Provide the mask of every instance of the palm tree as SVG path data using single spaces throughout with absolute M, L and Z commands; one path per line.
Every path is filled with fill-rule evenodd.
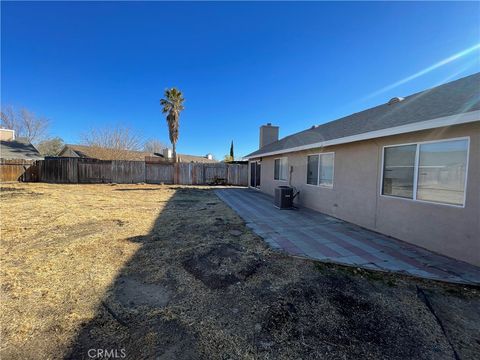
M 160 105 L 163 107 L 162 110 L 163 113 L 168 114 L 166 120 L 168 124 L 169 130 L 169 135 L 172 146 L 173 159 L 176 163 L 176 143 L 178 139 L 179 129 L 179 119 L 180 113 L 184 108 L 183 104 L 184 100 L 182 92 L 175 88 L 166 89 L 164 94 L 164 98 L 160 100 Z

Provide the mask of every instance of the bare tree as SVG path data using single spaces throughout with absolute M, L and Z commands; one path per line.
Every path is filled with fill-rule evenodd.
M 60 137 L 56 137 L 54 138 L 50 138 L 42 141 L 38 143 L 36 147 L 41 154 L 45 156 L 57 156 L 60 152 L 62 149 L 64 145 L 64 141 Z
M 154 139 L 150 139 L 145 142 L 144 147 L 143 146 L 144 151 L 152 153 L 162 153 L 163 149 L 167 148 L 167 146 L 162 142 L 158 140 Z
M 2 128 L 10 129 L 16 131 L 14 132 L 18 135 L 20 128 L 20 122 L 18 121 L 18 117 L 16 112 L 13 107 L 14 106 L 9 105 L 5 105 L 7 106 L 2 107 L 1 114 L 1 124 Z
M 13 106 L 9 105 L 2 108 L 1 115 L 1 127 L 14 130 L 17 137 L 24 137 L 33 143 L 38 143 L 46 136 L 49 125 L 49 120 L 46 118 L 37 116 L 32 112 L 23 107 L 20 110 L 16 110 Z
M 87 133 L 82 134 L 81 139 L 82 143 L 93 148 L 98 158 L 109 158 L 113 160 L 124 158 L 125 151 L 139 151 L 142 147 L 142 138 L 135 132 L 127 127 L 117 125 L 113 127 L 106 127 L 97 129 L 93 129 Z

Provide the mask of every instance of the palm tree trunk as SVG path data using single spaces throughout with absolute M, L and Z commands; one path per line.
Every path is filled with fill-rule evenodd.
M 173 162 L 175 163 L 177 162 L 176 149 L 176 143 L 174 142 L 172 142 L 172 152 Z

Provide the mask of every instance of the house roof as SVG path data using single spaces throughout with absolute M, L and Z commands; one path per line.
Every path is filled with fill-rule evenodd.
M 149 152 L 138 151 L 128 150 L 121 150 L 92 146 L 82 145 L 66 144 L 60 153 L 60 156 L 64 155 L 67 150 L 70 150 L 76 153 L 79 157 L 88 158 L 92 158 L 102 160 L 123 160 L 140 161 L 144 161 L 146 156 L 158 156 Z
M 246 158 L 250 158 L 281 153 L 362 140 L 369 138 L 391 135 L 395 133 L 384 130 L 389 129 L 396 129 L 399 133 L 413 131 L 465 122 L 458 118 L 448 118 L 460 114 L 471 114 L 475 116 L 468 117 L 468 121 L 480 121 L 480 72 L 406 97 L 402 100 L 391 104 L 387 103 L 356 113 L 283 138 L 260 149 L 246 156 Z M 434 119 L 442 119 L 445 121 L 435 122 L 427 122 Z M 362 134 L 370 134 L 370 137 L 360 136 Z M 345 140 L 340 143 L 339 139 Z
M 8 141 L 4 140 L 0 140 L 0 158 L 9 160 L 10 159 L 38 160 L 43 159 L 43 157 L 33 145 L 25 138 L 18 138 L 15 140 Z
M 209 159 L 203 156 L 199 156 L 183 154 L 177 154 L 178 160 L 180 162 L 187 163 L 191 162 L 198 163 L 218 163 L 218 161 L 213 159 Z
M 92 158 L 102 160 L 119 160 L 142 161 L 147 157 L 151 160 L 155 158 L 161 161 L 161 159 L 166 160 L 162 154 L 141 151 L 125 150 L 121 150 L 82 145 L 66 144 L 60 153 L 60 156 L 65 156 L 66 151 L 69 150 L 74 151 L 79 157 Z M 218 161 L 207 159 L 206 157 L 182 154 L 176 154 L 180 162 L 214 163 Z

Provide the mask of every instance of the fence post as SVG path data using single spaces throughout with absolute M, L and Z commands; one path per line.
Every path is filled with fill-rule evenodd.
M 173 184 L 178 184 L 178 162 L 174 162 L 173 165 Z
M 77 183 L 80 183 L 80 171 L 79 166 L 80 168 L 80 162 L 81 161 L 77 160 Z
M 192 186 L 195 182 L 195 165 L 194 167 L 193 163 L 189 163 L 190 182 L 190 183 Z

